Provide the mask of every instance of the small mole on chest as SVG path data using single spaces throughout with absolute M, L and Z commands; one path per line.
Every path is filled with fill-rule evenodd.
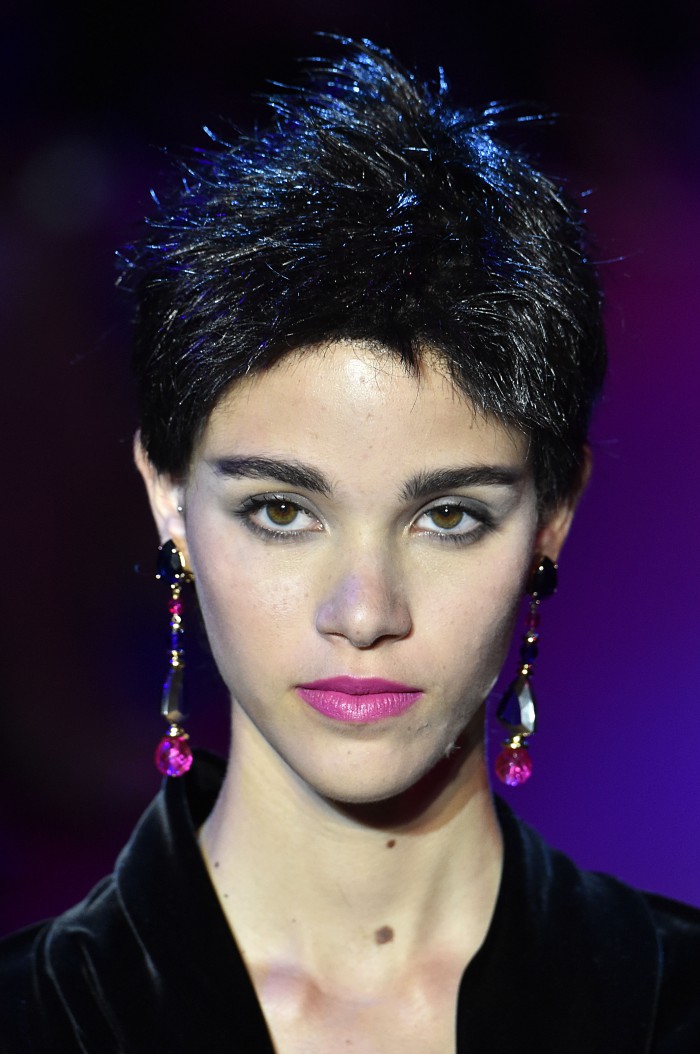
M 388 926 L 383 926 L 375 931 L 374 937 L 377 944 L 382 944 L 390 942 L 394 939 L 394 932 L 392 928 Z
M 388 840 L 386 844 L 386 847 L 390 849 L 394 847 L 396 843 L 395 839 L 391 838 L 393 839 Z

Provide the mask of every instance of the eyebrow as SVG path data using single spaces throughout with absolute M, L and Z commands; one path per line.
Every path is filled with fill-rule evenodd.
M 272 479 L 297 488 L 301 488 L 330 497 L 333 489 L 329 479 L 319 470 L 301 462 L 261 456 L 232 456 L 212 460 L 210 464 L 217 475 L 228 478 Z M 420 500 L 440 491 L 448 491 L 463 487 L 486 486 L 511 487 L 521 481 L 524 473 L 520 470 L 504 466 L 462 466 L 418 473 L 405 482 L 401 492 L 402 501 Z
M 407 501 L 414 501 L 429 497 L 436 492 L 450 491 L 461 487 L 492 486 L 512 487 L 522 480 L 524 473 L 520 470 L 504 466 L 471 466 L 442 469 L 430 472 L 419 472 L 406 482 L 402 490 L 402 498 Z
M 318 470 L 299 462 L 259 456 L 240 456 L 215 459 L 210 464 L 217 475 L 229 478 L 274 479 L 291 486 L 330 496 L 333 490 L 328 479 Z

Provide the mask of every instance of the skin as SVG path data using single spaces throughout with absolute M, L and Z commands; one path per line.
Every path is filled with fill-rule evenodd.
M 290 354 L 266 373 L 237 382 L 211 414 L 184 482 L 156 474 L 137 441 L 136 452 L 162 540 L 173 537 L 193 570 L 211 647 L 232 699 L 232 747 L 228 773 L 218 803 L 201 833 L 202 848 L 226 916 L 243 953 L 279 1051 L 314 1053 L 352 1043 L 355 1051 L 453 1051 L 456 992 L 461 974 L 485 937 L 497 894 L 502 852 L 483 757 L 483 705 L 502 664 L 535 554 L 556 559 L 571 522 L 573 502 L 540 523 L 526 437 L 476 412 L 428 353 L 415 375 L 391 357 L 361 345 L 341 343 Z M 296 685 L 339 675 L 386 678 L 421 689 L 419 703 L 397 716 L 370 724 L 346 724 L 319 714 L 300 699 Z M 308 474 L 290 486 L 289 465 Z M 460 471 L 445 487 L 433 474 Z

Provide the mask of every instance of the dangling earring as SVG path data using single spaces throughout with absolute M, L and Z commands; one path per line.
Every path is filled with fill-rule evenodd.
M 192 765 L 193 757 L 188 735 L 183 728 L 182 695 L 184 668 L 184 650 L 182 646 L 183 628 L 183 613 L 182 586 L 193 581 L 193 574 L 186 568 L 184 555 L 171 539 L 159 546 L 158 564 L 156 578 L 166 581 L 170 587 L 169 609 L 171 642 L 169 669 L 163 686 L 161 713 L 168 723 L 168 731 L 158 744 L 155 754 L 155 765 L 163 775 L 176 777 L 184 775 Z
M 527 740 L 536 730 L 536 702 L 529 679 L 538 653 L 539 604 L 542 599 L 553 594 L 557 587 L 557 566 L 548 556 L 538 557 L 528 584 L 531 601 L 525 624 L 525 632 L 520 650 L 521 665 L 518 676 L 508 688 L 501 699 L 497 712 L 498 720 L 511 732 L 495 762 L 495 772 L 500 780 L 510 786 L 518 786 L 527 781 L 532 773 L 532 761 L 527 748 Z

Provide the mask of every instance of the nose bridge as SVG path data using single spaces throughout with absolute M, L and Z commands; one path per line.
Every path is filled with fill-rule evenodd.
M 327 587 L 323 592 L 317 612 L 317 629 L 323 634 L 344 637 L 356 647 L 369 647 L 385 638 L 399 639 L 407 635 L 411 628 L 411 617 L 405 581 L 401 572 L 400 560 L 394 546 L 387 543 L 381 544 L 362 537 L 352 546 L 346 546 L 340 558 L 336 553 L 329 575 Z

